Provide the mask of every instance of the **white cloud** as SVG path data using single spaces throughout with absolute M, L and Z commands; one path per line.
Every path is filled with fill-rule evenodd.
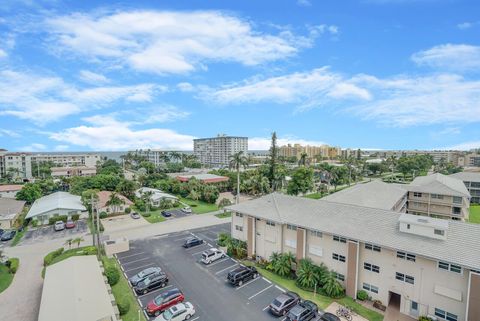
M 187 82 L 180 82 L 182 83 L 178 83 L 177 86 L 178 89 L 183 92 L 191 92 L 195 89 L 193 85 Z
M 281 146 L 289 144 L 296 144 L 307 145 L 318 146 L 326 144 L 320 141 L 314 141 L 301 139 L 294 136 L 286 136 L 277 138 L 277 146 Z M 255 137 L 253 138 L 249 138 L 248 144 L 249 150 L 268 150 L 271 145 L 271 137 Z
M 7 57 L 8 55 L 5 50 L 4 50 L 0 48 L 0 59 L 3 58 Z
M 54 42 L 51 47 L 54 50 L 65 50 L 100 61 L 110 60 L 128 65 L 137 70 L 160 74 L 185 73 L 206 68 L 206 64 L 213 62 L 235 62 L 250 66 L 286 58 L 296 54 L 301 47 L 312 45 L 314 35 L 296 36 L 289 32 L 282 31 L 278 34 L 268 34 L 255 29 L 251 22 L 229 13 L 217 11 L 194 11 L 190 12 L 152 11 L 140 11 L 118 12 L 100 15 L 91 15 L 78 13 L 67 16 L 59 16 L 46 20 L 47 31 L 51 33 Z
M 412 55 L 412 60 L 417 64 L 421 66 L 425 66 L 447 70 L 458 71 L 471 71 L 480 70 L 480 46 L 476 46 L 464 44 L 445 44 L 436 46 L 424 51 L 420 51 Z
M 458 127 L 448 127 L 438 132 L 438 135 L 457 135 L 461 133 L 461 129 Z
M 83 119 L 90 124 L 66 129 L 57 133 L 51 133 L 50 138 L 57 141 L 79 146 L 86 147 L 96 150 L 127 150 L 141 148 L 160 148 L 169 149 L 192 150 L 194 136 L 180 134 L 172 130 L 159 128 L 143 129 L 135 130 L 130 123 L 118 121 L 112 117 L 104 116 L 100 115 Z
M 19 150 L 26 151 L 34 152 L 37 151 L 43 151 L 47 149 L 47 146 L 43 144 L 37 143 L 33 143 L 29 145 L 19 148 Z
M 308 0 L 297 0 L 297 5 L 301 6 L 308 7 L 312 5 L 310 1 Z
M 440 148 L 437 149 L 448 150 L 465 150 L 467 151 L 473 149 L 479 149 L 480 147 L 480 141 L 471 141 L 467 142 L 461 143 L 454 145 L 451 146 Z
M 54 148 L 55 151 L 65 151 L 69 149 L 71 147 L 68 145 L 56 145 Z
M 80 79 L 85 82 L 91 84 L 101 84 L 108 83 L 109 79 L 103 75 L 86 70 L 81 70 L 79 76 Z
M 19 136 L 21 135 L 16 132 L 11 130 L 3 129 L 0 128 L 0 137 L 2 136 L 6 136 L 14 138 L 21 137 Z
M 463 30 L 471 28 L 474 25 L 470 22 L 465 22 L 457 24 L 457 28 Z
M 151 101 L 153 96 L 165 92 L 167 87 L 150 84 L 143 84 L 130 86 L 78 88 L 65 82 L 61 78 L 53 76 L 41 76 L 36 74 L 6 70 L 0 70 L 0 115 L 10 115 L 29 120 L 37 124 L 42 125 L 82 111 L 107 107 L 113 102 L 123 100 L 127 101 L 144 102 Z

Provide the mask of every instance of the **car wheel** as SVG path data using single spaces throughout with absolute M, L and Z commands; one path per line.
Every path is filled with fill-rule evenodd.
M 224 254 L 222 254 L 221 258 L 225 258 L 227 256 Z
M 284 317 L 287 313 L 287 310 L 284 310 L 282 314 L 283 314 Z
M 145 289 L 143 292 L 144 295 L 148 293 L 147 289 L 146 291 Z
M 187 314 L 184 320 L 186 320 L 190 319 L 191 315 L 189 314 Z
M 161 286 L 161 288 L 164 288 L 166 285 L 166 283 L 162 283 Z
M 243 281 L 241 279 L 238 283 L 238 286 L 242 286 L 243 285 Z
M 258 277 L 258 273 L 256 273 L 253 275 L 253 279 L 256 279 Z
M 157 316 L 161 315 L 160 314 L 160 311 L 156 310 L 158 311 L 155 311 L 154 315 Z

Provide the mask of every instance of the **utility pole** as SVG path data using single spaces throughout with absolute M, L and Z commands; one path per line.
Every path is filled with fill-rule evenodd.
M 96 211 L 97 227 L 97 246 L 98 250 L 97 250 L 99 257 L 100 255 L 100 225 L 98 209 L 96 207 Z
M 96 227 L 95 229 L 94 214 L 94 209 L 93 192 L 91 195 L 91 214 L 92 231 L 92 235 L 93 241 L 92 239 L 92 244 L 94 247 L 96 243 L 95 238 L 95 233 Z

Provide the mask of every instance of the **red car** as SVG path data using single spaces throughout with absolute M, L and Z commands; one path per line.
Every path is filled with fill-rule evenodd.
M 158 316 L 164 311 L 173 306 L 184 301 L 185 298 L 182 292 L 179 289 L 175 288 L 161 294 L 154 299 L 148 303 L 145 309 L 149 316 Z
M 72 220 L 67 220 L 65 226 L 68 229 L 74 228 L 75 226 L 75 222 Z

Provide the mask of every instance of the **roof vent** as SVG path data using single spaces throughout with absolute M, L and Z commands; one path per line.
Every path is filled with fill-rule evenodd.
M 442 240 L 446 240 L 447 236 L 448 227 L 449 223 L 448 220 L 439 219 L 428 217 L 420 217 L 416 215 L 408 214 L 402 214 L 399 219 L 399 228 L 400 232 L 412 234 Z

